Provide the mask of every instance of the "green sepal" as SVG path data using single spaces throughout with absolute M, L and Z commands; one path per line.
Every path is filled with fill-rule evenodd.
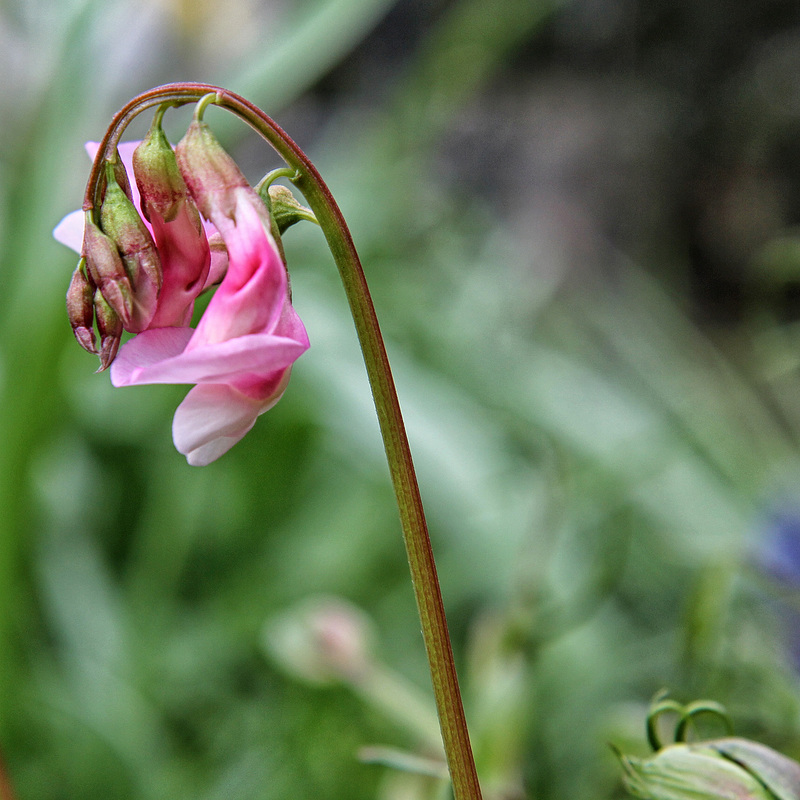
M 268 208 L 280 235 L 290 227 L 300 221 L 309 221 L 318 224 L 315 216 L 312 211 L 297 201 L 290 189 L 282 185 L 276 184 L 267 185 L 263 182 L 257 188 L 259 195 Z

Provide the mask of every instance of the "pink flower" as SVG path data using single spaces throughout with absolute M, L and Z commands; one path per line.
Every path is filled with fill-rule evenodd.
M 197 383 L 178 408 L 173 421 L 174 444 L 192 465 L 206 465 L 224 454 L 252 428 L 257 417 L 272 407 L 283 395 L 293 363 L 310 345 L 304 327 L 289 301 L 286 271 L 268 226 L 269 220 L 264 204 L 249 186 L 238 186 L 228 193 L 233 199 L 231 216 L 216 215 L 214 219 L 228 251 L 228 271 L 195 330 L 187 328 L 167 328 L 146 330 L 124 345 L 111 367 L 111 382 L 116 386 L 156 383 Z
M 160 383 L 195 384 L 174 414 L 173 443 L 192 465 L 206 465 L 223 455 L 253 427 L 257 417 L 278 402 L 287 385 L 293 362 L 310 346 L 305 329 L 291 304 L 286 269 L 272 234 L 268 209 L 203 123 L 194 122 L 166 169 L 162 164 L 164 141 L 154 143 L 163 150 L 154 152 L 143 146 L 134 153 L 135 144 L 120 145 L 120 156 L 128 168 L 132 159 L 139 189 L 132 187 L 132 202 L 141 210 L 161 259 L 163 278 L 154 314 L 144 330 L 124 344 L 111 364 L 111 381 L 116 387 Z M 83 236 L 83 214 L 66 217 L 53 233 L 58 240 L 80 251 Z M 88 335 L 86 285 L 72 291 L 73 326 L 85 340 Z M 188 326 L 196 296 L 225 274 L 195 330 Z M 197 207 L 208 221 L 201 228 Z M 145 142 L 154 145 L 153 129 Z

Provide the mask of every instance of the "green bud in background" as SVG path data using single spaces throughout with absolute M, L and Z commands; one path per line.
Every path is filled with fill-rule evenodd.
M 730 737 L 697 744 L 675 744 L 664 748 L 649 759 L 639 759 L 619 754 L 624 772 L 625 784 L 632 795 L 647 800 L 800 800 L 800 764 L 763 745 L 744 739 Z
M 740 765 L 751 773 L 773 793 L 778 800 L 795 800 L 800 797 L 800 764 L 778 752 L 760 743 L 744 739 L 731 737 L 707 743 L 723 756 Z
M 648 732 L 651 743 L 658 748 L 651 758 L 638 758 L 617 753 L 622 766 L 625 785 L 631 794 L 644 800 L 800 800 L 800 764 L 762 744 L 738 737 L 726 737 L 694 743 L 684 741 L 689 721 L 699 712 L 710 712 L 722 715 L 722 711 L 714 703 L 698 703 L 683 707 L 672 701 L 655 702 L 648 718 Z M 655 738 L 655 720 L 666 710 L 680 714 L 674 743 L 662 748 Z

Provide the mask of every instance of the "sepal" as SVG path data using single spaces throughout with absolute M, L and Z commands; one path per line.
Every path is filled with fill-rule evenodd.
M 207 220 L 222 216 L 230 219 L 234 216 L 236 204 L 236 189 L 245 188 L 250 191 L 248 181 L 234 161 L 222 147 L 206 123 L 194 118 L 185 135 L 176 147 L 176 157 L 182 175 L 200 211 Z
M 93 354 L 98 354 L 94 329 L 94 306 L 93 297 L 96 290 L 84 273 L 86 262 L 83 257 L 73 273 L 66 296 L 66 304 L 69 320 L 76 339 L 85 350 Z
M 105 196 L 100 211 L 100 224 L 102 231 L 116 244 L 133 290 L 133 305 L 130 320 L 125 320 L 125 327 L 133 333 L 146 329 L 156 310 L 158 295 L 162 282 L 162 275 L 160 259 L 151 235 L 133 204 L 115 178 L 113 168 L 110 164 L 107 169 L 107 184 Z
M 91 279 L 109 304 L 121 319 L 126 329 L 132 323 L 134 306 L 132 287 L 116 244 L 100 228 L 94 221 L 92 213 L 86 212 L 84 231 L 83 256 Z
M 139 143 L 133 154 L 133 164 L 134 174 L 141 198 L 142 213 L 148 221 L 152 221 L 151 214 L 157 214 L 166 222 L 174 221 L 182 204 L 188 200 L 188 190 L 179 169 L 174 151 L 161 127 L 161 114 L 157 114 L 146 137 Z
M 101 363 L 98 372 L 104 371 L 110 366 L 117 354 L 123 329 L 122 321 L 111 306 L 107 302 L 104 296 L 98 290 L 94 297 L 94 311 L 97 322 L 97 326 L 100 337 L 100 350 L 99 355 Z
M 258 190 L 260 195 L 266 204 L 281 236 L 291 226 L 301 221 L 310 221 L 318 224 L 315 216 L 310 209 L 300 204 L 296 199 L 290 189 L 280 184 L 271 184 L 266 192 L 262 189 Z

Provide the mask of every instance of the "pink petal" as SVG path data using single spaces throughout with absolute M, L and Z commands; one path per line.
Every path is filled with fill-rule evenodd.
M 221 384 L 201 384 L 192 389 L 176 411 L 173 422 L 173 439 L 177 450 L 186 456 L 189 464 L 195 466 L 205 466 L 220 457 L 242 438 L 253 426 L 257 417 L 277 401 L 280 395 L 266 404 L 245 396 L 229 385 Z
M 196 334 L 190 345 L 190 349 L 205 344 L 220 342 L 249 334 L 271 333 L 281 316 L 287 295 L 287 280 L 285 270 L 275 244 L 254 204 L 263 204 L 250 187 L 248 191 L 238 190 L 235 211 L 235 225 L 229 219 L 225 239 L 229 260 L 228 271 L 197 326 Z
M 208 239 L 211 258 L 209 272 L 203 290 L 205 290 L 218 283 L 224 278 L 228 268 L 228 253 L 221 236 L 210 222 L 204 220 L 204 228 Z
M 281 316 L 273 332 L 274 335 L 285 337 L 304 342 L 308 345 L 308 338 L 306 330 L 299 316 L 287 298 Z
M 209 247 L 204 232 L 197 227 L 198 214 L 183 203 L 174 219 L 168 222 L 155 212 L 151 217 L 151 226 L 162 264 L 163 280 L 156 311 L 148 327 L 187 326 L 191 320 L 195 300 L 202 290 L 207 278 L 210 261 Z
M 191 330 L 184 328 L 146 330 L 125 344 L 112 365 L 111 381 L 116 386 L 161 383 L 215 383 L 248 382 L 285 368 L 295 361 L 309 347 L 307 338 L 300 340 L 269 334 L 253 334 L 176 353 L 176 348 Z
M 53 231 L 53 235 L 56 240 L 61 243 L 80 254 L 83 243 L 85 213 L 81 210 L 76 210 L 66 215 L 58 224 Z
M 180 355 L 194 332 L 191 328 L 170 327 L 149 330 L 138 335 L 124 344 L 110 368 L 111 381 L 114 386 L 132 385 L 140 382 L 131 376 L 151 366 Z

